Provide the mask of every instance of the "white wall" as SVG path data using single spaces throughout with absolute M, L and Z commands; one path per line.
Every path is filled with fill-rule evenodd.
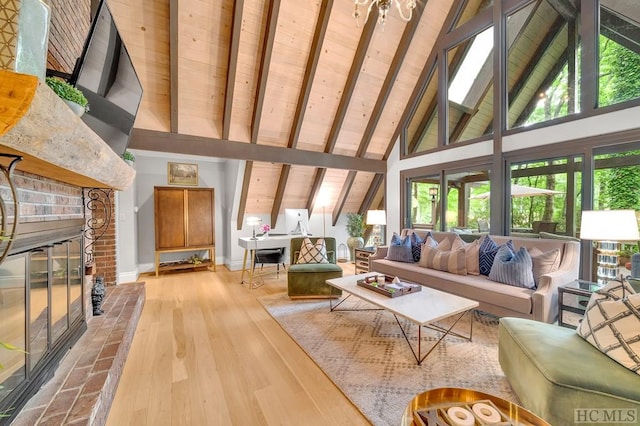
M 136 186 L 134 182 L 126 191 L 117 191 L 115 201 L 116 209 L 115 213 L 116 229 L 116 262 L 117 266 L 116 275 L 117 284 L 136 281 L 139 273 L 138 266 L 137 222 L 137 215 L 135 212 L 135 202 Z

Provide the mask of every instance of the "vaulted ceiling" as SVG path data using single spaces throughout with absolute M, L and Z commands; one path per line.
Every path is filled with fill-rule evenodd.
M 439 32 L 454 0 L 434 0 L 419 3 L 410 22 L 401 21 L 396 9 L 392 10 L 384 27 L 376 23 L 375 13 L 358 27 L 353 17 L 353 0 L 232 0 L 214 1 L 192 0 L 108 0 L 109 5 L 144 88 L 144 95 L 130 144 L 132 148 L 247 160 L 240 203 L 239 224 L 244 213 L 271 214 L 273 219 L 285 208 L 315 208 L 320 197 L 327 199 L 326 209 L 333 212 L 334 224 L 340 213 L 360 212 L 383 205 L 386 160 L 398 134 L 398 125 L 421 75 Z

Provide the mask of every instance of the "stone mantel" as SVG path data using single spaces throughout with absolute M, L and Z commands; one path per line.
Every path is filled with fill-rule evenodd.
M 77 116 L 70 109 L 44 82 L 30 76 L 0 70 L 0 153 L 21 155 L 24 159 L 17 165 L 16 169 L 64 182 L 81 187 L 94 188 L 112 188 L 118 190 L 125 190 L 132 184 L 135 177 L 135 171 Z M 10 123 L 8 130 L 3 134 L 2 124 L 13 119 L 15 124 Z M 19 107 L 10 108 L 20 102 L 24 105 L 21 113 Z M 15 117 L 21 116 L 15 123 Z M 2 106 L 9 105 L 9 109 Z

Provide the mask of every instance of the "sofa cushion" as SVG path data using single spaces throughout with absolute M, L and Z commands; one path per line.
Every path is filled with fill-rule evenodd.
M 299 264 L 320 264 L 329 263 L 326 247 L 325 241 L 321 238 L 317 240 L 315 244 L 308 238 L 305 238 L 301 246 L 300 251 L 297 262 Z
M 487 276 L 490 274 L 493 263 L 496 255 L 501 245 L 497 244 L 491 237 L 487 235 L 480 240 L 479 253 L 479 266 L 480 274 Z M 511 250 L 515 251 L 512 240 L 508 240 L 505 244 L 508 245 Z
M 413 256 L 411 246 L 411 237 L 408 235 L 401 237 L 397 234 L 395 232 L 392 236 L 390 244 L 388 248 L 387 259 L 397 261 L 408 263 L 414 263 Z
M 535 288 L 535 282 L 533 276 L 533 266 L 531 257 L 526 249 L 522 246 L 519 250 L 514 251 L 506 244 L 499 248 L 494 260 L 489 276 L 490 280 L 519 287 L 531 288 Z
M 479 240 L 475 240 L 469 243 L 467 243 L 461 239 L 457 234 L 452 245 L 452 249 L 464 248 L 465 251 L 466 267 L 467 274 L 474 275 L 480 275 L 479 262 L 479 250 L 480 242 Z
M 411 248 L 413 260 L 414 262 L 418 262 L 420 260 L 422 245 L 424 241 L 417 233 L 414 232 L 410 234 L 411 242 Z
M 427 268 L 454 273 L 460 275 L 466 275 L 466 260 L 464 247 L 456 250 L 444 251 L 434 248 L 429 247 L 425 245 L 423 248 L 421 258 L 421 265 L 423 265 Z
M 427 265 L 426 250 L 429 249 L 436 249 L 440 251 L 449 251 L 452 247 L 451 242 L 447 237 L 439 242 L 438 242 L 430 235 L 425 238 L 425 239 L 422 245 L 421 250 L 421 255 L 419 263 L 420 266 L 426 268 L 431 267 Z
M 614 360 L 632 371 L 640 375 L 640 294 L 636 294 L 628 284 L 617 281 L 611 281 L 604 287 L 593 294 L 587 306 L 585 315 L 578 329 L 579 334 L 589 343 Z
M 529 253 L 532 259 L 533 265 L 533 276 L 537 287 L 538 283 L 538 280 L 540 276 L 556 271 L 558 269 L 560 262 L 560 249 L 555 249 L 547 252 L 543 252 L 536 247 L 529 250 Z

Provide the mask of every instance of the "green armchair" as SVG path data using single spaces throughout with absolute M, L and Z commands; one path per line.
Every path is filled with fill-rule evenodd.
M 328 258 L 330 263 L 322 264 L 296 264 L 302 243 L 304 238 L 296 237 L 291 239 L 290 248 L 290 265 L 287 271 L 288 297 L 293 298 L 329 298 L 342 296 L 341 290 L 337 289 L 326 284 L 326 280 L 343 276 L 342 268 L 336 263 L 336 242 L 335 238 L 329 237 L 324 238 L 326 243 Z M 320 238 L 316 237 L 309 237 L 314 244 Z

